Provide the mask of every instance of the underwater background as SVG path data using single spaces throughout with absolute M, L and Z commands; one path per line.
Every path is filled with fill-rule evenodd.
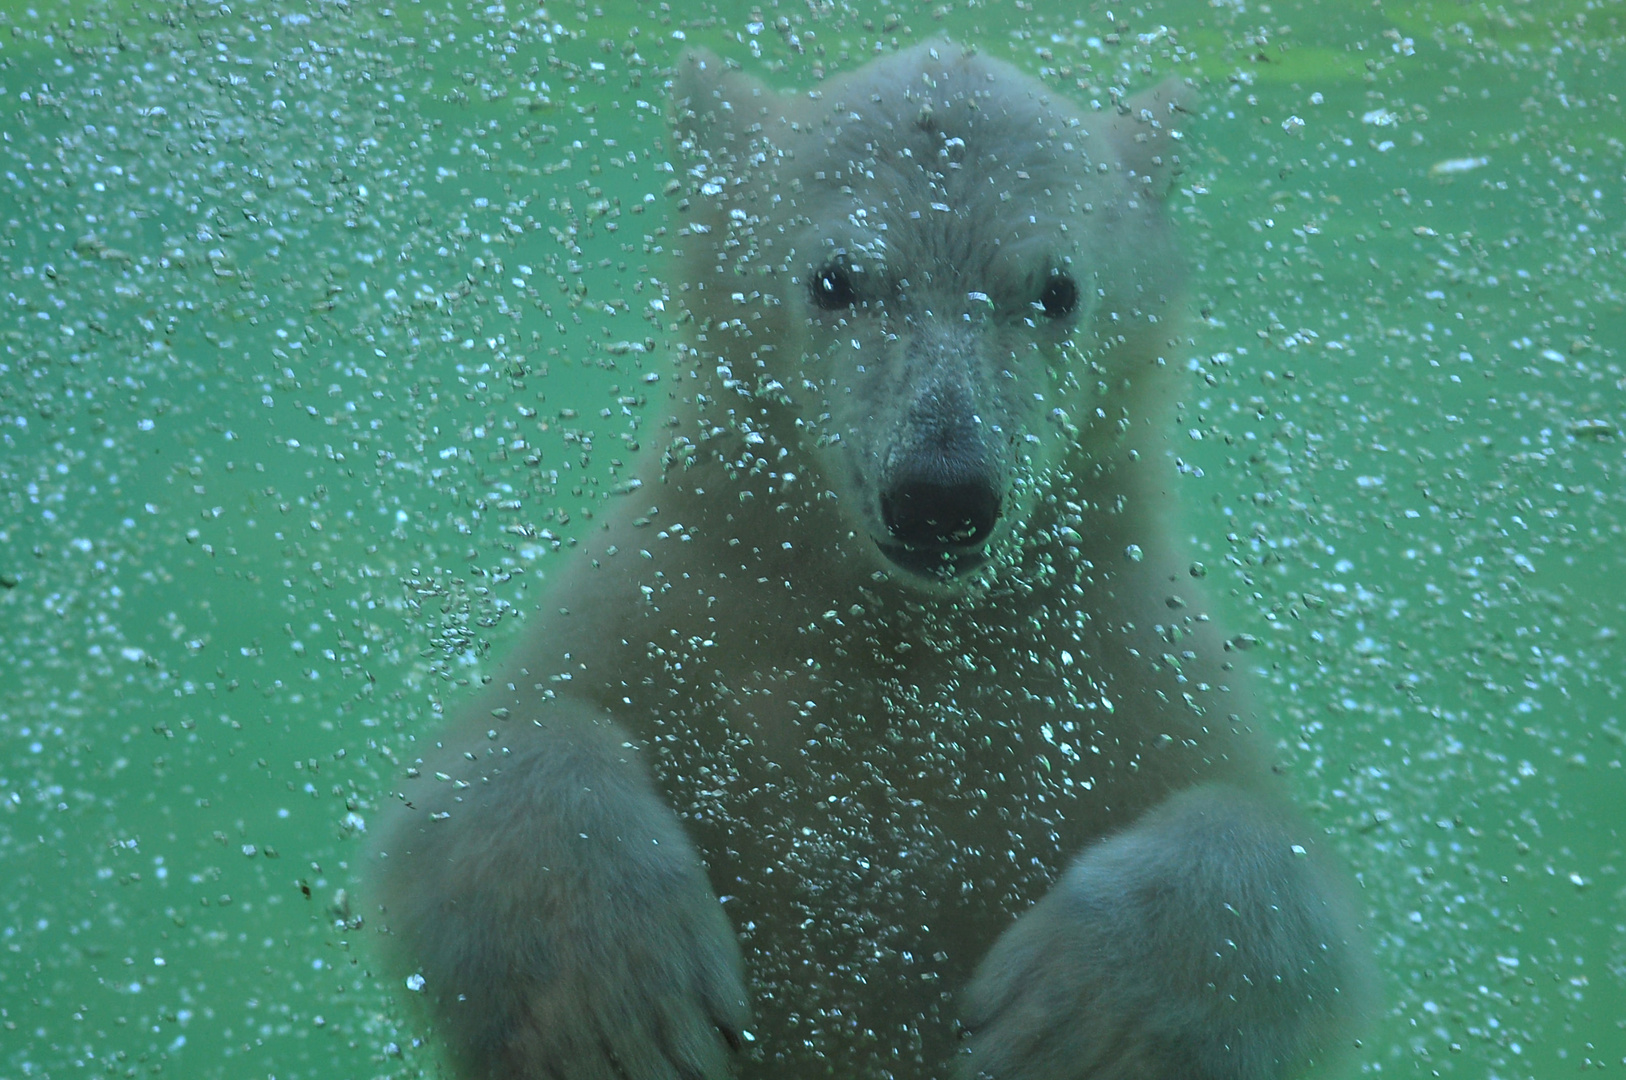
M 1382 1008 L 1332 1074 L 1541 1078 L 1626 1066 L 1626 193 L 1626 1 L 1072 2 L 680 3 L 7 2 L 0 16 L 0 1077 L 401 1077 L 441 1074 L 439 1048 L 409 989 L 378 969 L 359 883 L 370 823 L 409 763 L 509 645 L 653 438 L 645 381 L 675 364 L 681 314 L 666 250 L 683 163 L 666 131 L 665 73 L 686 47 L 707 46 L 782 87 L 805 89 L 878 53 L 942 34 L 1012 61 L 1076 100 L 1101 106 L 1174 73 L 1203 90 L 1169 208 L 1192 264 L 1178 409 L 1166 459 L 1193 548 L 1259 690 L 1278 767 L 1353 873 L 1382 978 Z

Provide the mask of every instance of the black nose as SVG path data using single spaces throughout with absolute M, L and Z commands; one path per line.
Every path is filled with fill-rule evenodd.
M 989 479 L 978 477 L 962 477 L 944 480 L 918 478 L 904 479 L 891 485 L 881 496 L 881 510 L 884 523 L 893 539 L 920 552 L 943 552 L 980 546 L 993 531 L 1001 510 L 1001 495 Z

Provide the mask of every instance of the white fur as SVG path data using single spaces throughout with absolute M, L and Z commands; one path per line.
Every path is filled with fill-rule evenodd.
M 679 214 L 693 348 L 650 410 L 669 440 L 602 534 L 594 534 L 496 688 L 428 760 L 380 856 L 381 899 L 402 962 L 421 972 L 461 1066 L 473 1077 L 623 1078 L 984 1076 L 1011 1079 L 1286 1077 L 1326 1053 L 1356 1007 L 1362 967 L 1338 893 L 1259 757 L 1246 699 L 1165 520 L 1164 407 L 1179 264 L 1158 204 L 1179 156 L 1177 86 L 1164 86 L 1114 112 L 1084 112 L 1008 66 L 939 41 L 871 64 L 808 95 L 782 96 L 702 55 L 683 61 L 672 91 L 692 174 Z M 999 507 L 985 541 L 899 541 L 900 499 L 932 535 L 932 493 L 967 490 Z

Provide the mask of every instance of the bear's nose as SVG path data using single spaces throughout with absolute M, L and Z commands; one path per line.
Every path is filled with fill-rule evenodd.
M 880 497 L 883 522 L 894 539 L 912 548 L 931 550 L 974 547 L 983 543 L 993 531 L 1001 510 L 1001 495 L 988 478 L 963 476 L 949 479 L 906 478 L 892 484 Z

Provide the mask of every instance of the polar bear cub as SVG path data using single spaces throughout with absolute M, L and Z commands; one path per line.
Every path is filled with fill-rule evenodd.
M 690 341 L 652 387 L 649 415 L 662 434 L 640 487 L 585 544 L 485 699 L 422 762 L 378 859 L 379 894 L 396 952 L 422 982 L 457 1064 L 468 1076 L 568 1080 L 710 1080 L 723 1077 L 1052 1080 L 1288 1077 L 1328 1053 L 1358 1008 L 1363 969 L 1346 908 L 1305 827 L 1273 787 L 1236 674 L 1166 520 L 1173 471 L 1162 448 L 1181 262 L 1159 206 L 1182 154 L 1178 84 L 1100 111 L 1082 109 L 1007 65 L 941 40 L 886 57 L 807 93 L 779 94 L 707 54 L 683 59 L 671 88 L 689 183 L 676 211 Z

